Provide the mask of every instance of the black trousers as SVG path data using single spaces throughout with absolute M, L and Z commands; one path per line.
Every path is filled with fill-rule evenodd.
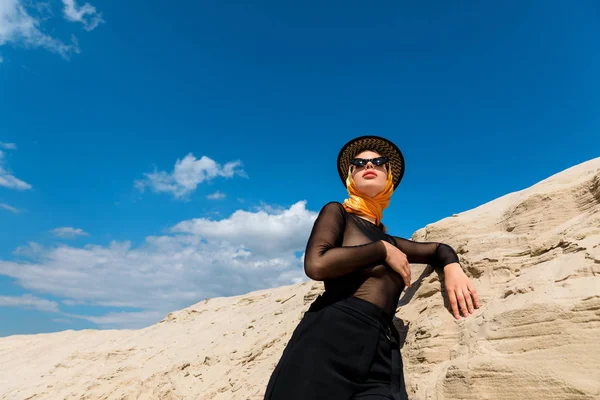
M 379 306 L 355 297 L 350 297 L 334 302 L 327 301 L 320 295 L 313 303 L 295 330 L 270 378 L 266 389 L 265 400 L 348 400 L 355 399 L 366 400 L 373 399 L 408 400 L 404 382 L 403 368 L 398 341 L 399 335 L 391 320 Z

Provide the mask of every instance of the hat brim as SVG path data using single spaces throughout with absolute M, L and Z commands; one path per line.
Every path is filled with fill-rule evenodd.
M 358 154 L 363 151 L 373 151 L 390 159 L 390 163 L 392 170 L 392 176 L 394 185 L 394 189 L 396 189 L 403 177 L 405 169 L 405 161 L 402 153 L 398 147 L 390 141 L 384 138 L 376 136 L 362 136 L 354 139 L 345 144 L 340 151 L 337 158 L 337 164 L 338 172 L 344 186 L 346 188 L 346 180 L 351 160 Z

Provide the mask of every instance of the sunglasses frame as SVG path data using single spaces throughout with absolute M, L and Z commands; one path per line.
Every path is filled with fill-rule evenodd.
M 354 158 L 350 160 L 350 164 L 355 166 L 358 167 L 363 167 L 367 165 L 370 161 L 374 166 L 381 166 L 386 165 L 390 161 L 388 157 L 382 156 L 370 159 L 358 158 Z M 384 161 L 380 163 L 376 162 L 376 160 L 381 160 L 379 159 L 383 159 Z M 358 160 L 360 160 L 358 162 L 354 162 Z

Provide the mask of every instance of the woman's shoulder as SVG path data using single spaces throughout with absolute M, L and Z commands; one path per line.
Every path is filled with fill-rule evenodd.
M 326 203 L 325 203 L 321 209 L 321 213 L 333 213 L 333 212 L 345 215 L 346 211 L 344 207 L 343 208 L 343 204 L 338 201 L 330 201 Z

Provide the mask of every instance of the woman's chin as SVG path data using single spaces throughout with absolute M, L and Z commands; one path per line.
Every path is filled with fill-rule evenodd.
M 359 191 L 370 197 L 375 197 L 378 193 L 382 191 L 383 189 L 380 184 L 372 184 L 370 185 L 366 184 L 368 185 L 363 185 L 360 187 L 358 187 Z

